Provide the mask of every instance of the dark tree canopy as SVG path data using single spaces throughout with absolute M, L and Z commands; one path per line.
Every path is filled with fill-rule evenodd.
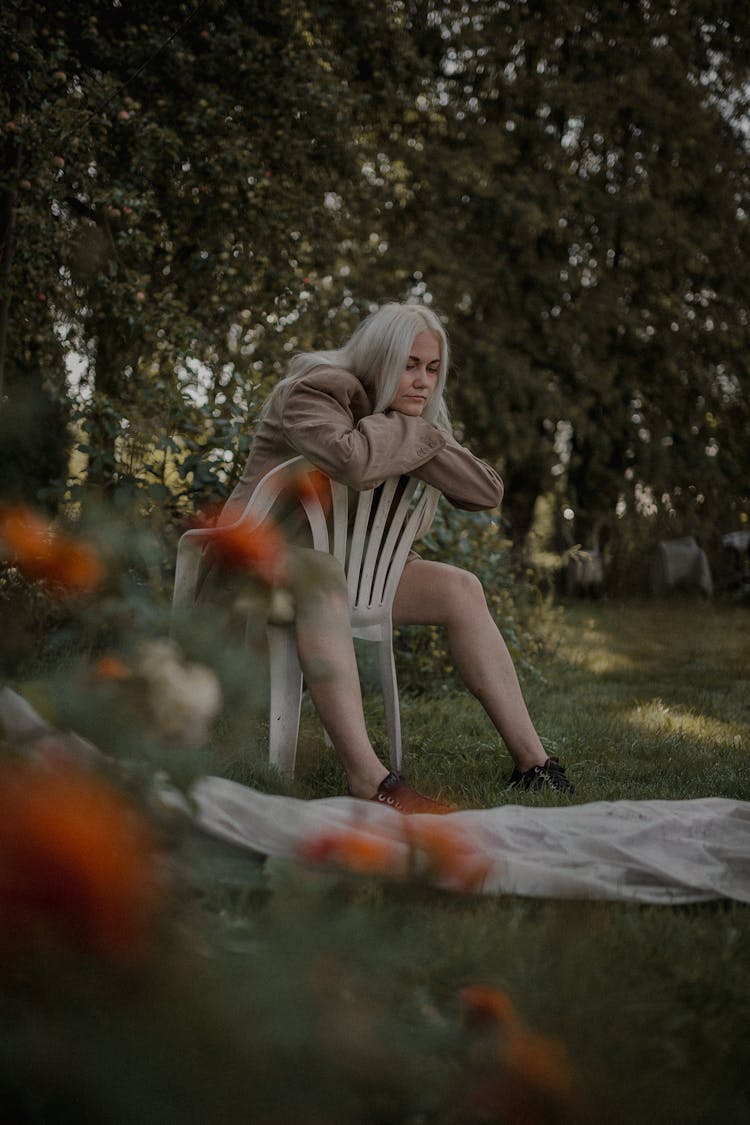
M 576 513 L 575 535 L 586 541 L 603 522 L 616 534 L 645 513 L 678 533 L 705 527 L 728 531 L 748 519 L 748 88 L 750 10 L 715 0 L 691 0 L 669 7 L 646 0 L 467 2 L 322 0 L 314 5 L 269 0 L 186 4 L 83 0 L 72 7 L 9 0 L 0 13 L 3 55 L 2 282 L 7 339 L 0 319 L 5 396 L 4 489 L 63 496 L 71 423 L 78 454 L 73 467 L 90 490 L 146 489 L 153 505 L 221 495 L 243 460 L 258 407 L 294 349 L 338 343 L 361 315 L 382 298 L 430 300 L 445 316 L 454 346 L 453 414 L 467 442 L 502 469 L 507 485 L 505 512 L 515 539 L 524 541 L 540 495 Z
M 508 504 L 518 535 L 526 533 L 536 497 L 554 485 L 587 525 L 627 507 L 655 505 L 690 519 L 709 509 L 718 523 L 732 526 L 747 509 L 748 355 L 748 22 L 747 11 L 711 3 L 668 6 L 616 3 L 469 5 L 464 19 L 447 34 L 442 78 L 421 101 L 422 112 L 414 128 L 421 145 L 409 218 L 425 249 L 420 267 L 450 320 L 459 368 L 455 412 L 485 456 L 495 456 L 507 474 Z

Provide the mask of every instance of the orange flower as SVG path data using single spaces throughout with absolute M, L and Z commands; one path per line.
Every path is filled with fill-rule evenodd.
M 305 843 L 300 853 L 302 858 L 315 863 L 330 863 L 361 874 L 380 874 L 402 878 L 410 873 L 427 877 L 461 891 L 474 890 L 481 884 L 487 869 L 487 860 L 458 829 L 430 824 L 415 817 L 404 817 L 389 829 L 390 837 L 353 829 L 327 832 Z
M 0 770 L 0 946 L 18 952 L 32 943 L 58 939 L 121 964 L 132 964 L 146 955 L 154 939 L 157 917 L 162 900 L 155 833 L 142 814 L 116 788 L 98 776 L 70 764 L 51 769 L 6 763 Z
M 110 654 L 101 656 L 94 664 L 93 672 L 95 679 L 103 681 L 120 681 L 131 678 L 132 674 L 131 669 L 118 657 Z
M 59 536 L 56 540 L 56 550 L 47 576 L 51 582 L 56 583 L 71 592 L 87 592 L 96 588 L 102 579 L 103 571 L 101 560 L 89 545 Z
M 27 578 L 44 580 L 54 584 L 68 592 L 89 592 L 101 582 L 103 571 L 101 560 L 89 545 L 52 530 L 49 524 L 27 507 L 2 507 L 0 511 L 0 538 L 10 559 Z
M 485 984 L 464 987 L 459 994 L 469 1027 L 487 1036 L 483 1041 L 492 1049 L 489 1058 L 492 1072 L 471 1087 L 468 1097 L 472 1112 L 486 1119 L 511 1122 L 515 1125 L 539 1125 L 550 1120 L 571 1122 L 579 1120 L 582 1106 L 578 1082 L 563 1044 L 557 1040 L 534 1033 L 523 1025 L 509 996 L 501 990 Z
M 7 549 L 14 558 L 20 562 L 27 561 L 29 566 L 35 564 L 42 566 L 50 559 L 53 553 L 52 539 L 48 523 L 30 509 L 23 507 L 2 507 L 0 511 L 0 536 L 4 541 Z
M 509 1122 L 515 1125 L 543 1125 L 550 1121 L 572 1124 L 582 1119 L 582 1101 L 578 1082 L 572 1070 L 564 1047 L 555 1040 L 536 1035 L 524 1029 L 520 1029 L 509 1037 L 499 1057 L 499 1070 L 474 1086 L 469 1095 L 469 1103 L 474 1113 L 487 1120 Z
M 406 829 L 410 844 L 417 853 L 417 859 L 422 858 L 426 861 L 428 875 L 456 889 L 467 891 L 479 890 L 489 868 L 489 858 L 478 849 L 473 841 L 464 831 L 445 823 L 433 823 L 412 817 L 406 819 Z
M 329 478 L 320 470 L 314 468 L 301 471 L 293 477 L 290 483 L 291 490 L 301 499 L 317 499 L 320 503 L 325 514 L 329 512 L 331 505 L 331 490 Z
M 326 832 L 302 844 L 299 850 L 300 859 L 318 865 L 331 865 L 358 874 L 403 874 L 403 866 L 398 846 L 392 842 L 354 829 Z
M 507 1029 L 519 1027 L 519 1021 L 513 1002 L 503 990 L 487 985 L 471 985 L 463 988 L 458 995 L 464 1008 L 468 1023 L 474 1027 L 501 1027 Z
M 252 571 L 267 585 L 284 585 L 288 580 L 286 550 L 286 543 L 283 535 L 276 525 L 268 520 L 255 526 L 243 524 L 235 527 L 219 528 L 213 540 L 218 554 L 224 564 L 234 569 Z
M 564 1045 L 555 1039 L 535 1034 L 525 1029 L 519 1029 L 509 1037 L 503 1053 L 503 1060 L 509 1079 L 539 1096 L 560 1106 L 573 1107 L 577 1100 L 577 1086 Z

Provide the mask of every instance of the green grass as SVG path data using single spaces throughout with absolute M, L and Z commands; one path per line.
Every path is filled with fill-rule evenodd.
M 273 959 L 272 948 L 282 932 L 284 949 L 309 950 L 310 938 L 379 993 L 384 989 L 395 1011 L 413 1001 L 443 1011 L 462 985 L 482 980 L 506 989 L 531 1027 L 563 1040 L 584 1088 L 587 1120 L 617 1125 L 745 1123 L 750 1097 L 750 910 L 738 904 L 720 902 L 682 908 L 501 898 L 486 900 L 378 883 L 342 883 L 323 894 L 282 871 L 269 890 L 253 860 L 231 853 L 232 874 L 217 878 L 230 856 L 200 841 L 207 872 L 203 880 L 204 906 L 237 932 L 253 932 L 252 955 Z M 746 609 L 679 602 L 664 604 L 576 604 L 564 609 L 555 653 L 524 686 L 529 705 L 547 747 L 560 755 L 577 787 L 575 801 L 723 796 L 750 800 L 750 731 L 749 694 L 750 618 Z M 480 707 L 464 693 L 434 690 L 403 700 L 402 713 L 408 772 L 418 786 L 465 806 L 555 803 L 554 797 L 506 792 L 510 761 Z M 242 780 L 310 797 L 343 791 L 343 776 L 307 713 L 296 781 L 283 786 L 251 757 L 228 771 Z M 375 701 L 368 702 L 376 744 L 384 746 L 383 731 Z M 312 923 L 308 900 L 318 895 Z M 243 880 L 255 889 L 243 895 Z
M 730 901 L 674 907 L 442 893 L 422 883 L 350 876 L 257 857 L 167 818 L 173 888 L 160 951 L 132 976 L 105 971 L 98 961 L 32 951 L 22 972 L 0 966 L 0 1100 L 8 1120 L 21 1123 L 118 1122 L 356 1125 L 744 1125 L 750 1101 L 750 908 Z M 558 616 L 552 654 L 524 684 L 532 714 L 549 750 L 559 753 L 578 789 L 572 805 L 598 800 L 722 796 L 750 800 L 748 678 L 750 616 L 744 607 L 668 602 L 571 604 Z M 554 804 L 560 797 L 507 791 L 511 761 L 482 710 L 466 693 L 434 683 L 420 694 L 403 694 L 402 710 L 407 772 L 419 787 L 465 806 Z M 475 1078 L 504 1074 L 496 1040 L 474 1036 L 462 1021 L 459 992 L 474 983 L 506 991 L 528 1029 L 562 1043 L 582 1091 L 582 1111 L 563 1112 L 555 1101 L 524 1116 L 471 1114 L 466 1102 Z M 315 798 L 345 791 L 344 776 L 306 704 L 297 776 L 286 782 L 265 767 L 265 734 L 248 712 L 228 717 L 212 748 L 211 769 L 262 788 Z M 371 730 L 380 751 L 386 750 L 378 699 L 367 698 Z
M 670 603 L 585 603 L 568 605 L 559 621 L 554 656 L 538 665 L 537 674 L 526 677 L 523 692 L 547 750 L 560 755 L 577 787 L 575 801 L 719 796 L 750 799 L 750 614 L 743 608 L 677 601 Z M 488 807 L 508 802 L 549 803 L 555 798 L 506 792 L 512 761 L 481 707 L 466 692 L 433 684 L 423 694 L 402 694 L 401 711 L 406 771 L 414 782 L 464 807 Z M 345 791 L 344 775 L 323 740 L 319 724 L 310 706 L 305 704 L 296 779 L 292 784 L 266 775 L 264 731 L 240 754 L 230 771 L 237 779 L 313 798 Z M 368 724 L 376 748 L 385 756 L 387 742 L 378 698 L 367 697 Z

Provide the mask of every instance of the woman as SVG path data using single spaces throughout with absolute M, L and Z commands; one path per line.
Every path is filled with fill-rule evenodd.
M 339 350 L 299 354 L 292 361 L 289 375 L 276 386 L 262 414 L 245 469 L 223 512 L 221 523 L 231 522 L 242 512 L 256 484 L 274 465 L 300 454 L 329 476 L 357 490 L 368 489 L 395 475 L 411 474 L 438 488 L 454 506 L 468 510 L 488 510 L 500 504 L 504 488 L 496 472 L 453 439 L 444 398 L 449 358 L 448 338 L 438 317 L 424 305 L 388 303 L 366 318 Z M 481 584 L 474 574 L 453 566 L 410 555 L 394 599 L 393 620 L 396 625 L 432 624 L 445 626 L 454 663 L 466 686 L 479 700 L 505 742 L 515 764 L 509 785 L 572 794 L 573 788 L 557 758 L 547 756 L 528 713 L 508 649 L 488 609 Z M 366 730 L 343 577 L 333 559 L 305 550 L 295 552 L 296 632 L 300 661 L 312 699 L 345 769 L 351 795 L 385 802 L 407 813 L 451 811 L 416 792 L 405 780 L 388 771 L 375 754 Z M 315 596 L 309 597 L 309 566 L 315 554 Z

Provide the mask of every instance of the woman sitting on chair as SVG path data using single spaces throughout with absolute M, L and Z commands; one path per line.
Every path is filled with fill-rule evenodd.
M 388 303 L 366 318 L 340 350 L 298 354 L 291 362 L 289 375 L 276 386 L 264 408 L 244 471 L 221 516 L 221 524 L 239 517 L 259 480 L 277 464 L 300 454 L 330 477 L 356 490 L 373 488 L 391 476 L 410 474 L 437 488 L 456 507 L 467 510 L 493 509 L 502 500 L 503 484 L 497 473 L 453 439 L 444 398 L 449 358 L 447 335 L 438 317 L 424 305 Z M 572 794 L 573 788 L 557 758 L 547 756 L 530 718 L 508 649 L 489 611 L 480 581 L 472 573 L 454 566 L 421 559 L 412 552 L 404 568 L 393 604 L 393 624 L 445 625 L 453 662 L 467 687 L 481 703 L 506 744 L 515 765 L 509 785 Z M 292 553 L 299 571 L 291 580 L 296 600 L 295 626 L 300 663 L 313 701 L 347 775 L 351 795 L 386 802 L 405 812 L 435 813 L 451 810 L 417 793 L 404 779 L 388 771 L 373 750 L 366 728 L 343 574 L 334 558 L 305 550 Z M 310 555 L 315 554 L 315 596 L 308 596 Z

